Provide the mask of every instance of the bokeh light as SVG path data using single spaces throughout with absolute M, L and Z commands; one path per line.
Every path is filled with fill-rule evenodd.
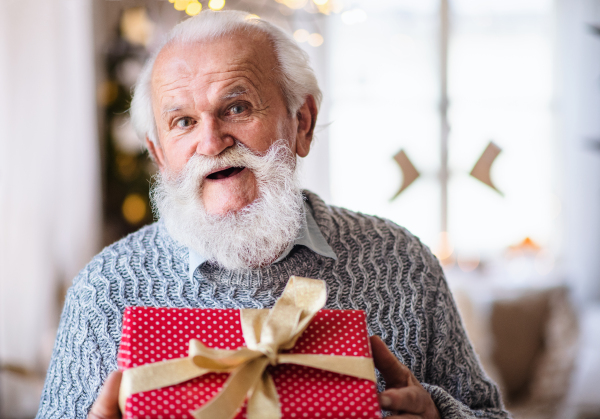
M 193 16 L 197 15 L 202 9 L 202 4 L 201 4 L 197 1 L 191 1 L 187 6 L 185 10 L 188 15 Z
M 141 195 L 135 193 L 127 195 L 122 205 L 122 212 L 123 216 L 128 223 L 133 224 L 137 224 L 141 222 L 146 215 L 147 210 L 147 206 L 145 201 Z
M 307 3 L 307 0 L 283 0 L 283 4 L 292 9 L 300 9 L 304 7 Z
M 225 4 L 225 0 L 210 0 L 208 4 L 208 7 L 212 10 L 220 10 L 224 8 Z
M 304 29 L 299 29 L 295 31 L 293 35 L 294 39 L 298 42 L 304 42 L 308 41 L 310 35 L 308 31 Z
M 175 0 L 174 4 L 174 8 L 179 11 L 185 11 L 190 2 L 190 0 Z
M 154 26 L 147 14 L 145 7 L 133 7 L 124 10 L 120 20 L 120 30 L 123 37 L 125 39 L 131 44 L 136 45 L 146 46 L 151 38 Z
M 451 242 L 449 234 L 446 232 L 441 232 L 439 235 L 438 243 L 435 249 L 434 253 L 437 258 L 441 261 L 443 261 L 450 258 L 454 251 L 454 248 Z
M 289 16 L 293 15 L 294 11 L 286 6 L 282 4 L 281 4 L 278 9 L 281 14 L 285 16 Z
M 317 47 L 323 44 L 324 39 L 323 38 L 319 33 L 313 33 L 308 37 L 308 41 L 309 45 L 314 46 L 312 47 Z
M 472 255 L 459 255 L 457 258 L 457 263 L 459 268 L 464 272 L 471 272 L 478 268 L 480 263 L 480 259 L 479 255 L 474 254 Z

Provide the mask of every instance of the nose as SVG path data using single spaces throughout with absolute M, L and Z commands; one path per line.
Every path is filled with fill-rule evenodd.
M 233 137 L 225 132 L 222 121 L 212 115 L 203 115 L 197 131 L 196 148 L 196 154 L 207 156 L 214 156 L 218 155 L 225 150 L 225 149 L 234 145 L 234 141 Z

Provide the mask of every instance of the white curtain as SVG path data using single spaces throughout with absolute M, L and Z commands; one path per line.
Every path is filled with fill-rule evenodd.
M 60 295 L 65 286 L 98 250 L 100 242 L 100 179 L 95 97 L 92 0 L 47 0 L 36 2 L 1 0 L 0 5 L 0 365 L 11 365 L 41 372 L 45 371 L 58 319 Z M 39 388 L 5 369 L 0 382 L 0 417 L 28 416 L 34 413 L 39 397 Z
M 599 87 L 600 61 L 600 36 L 591 27 L 600 27 L 600 3 L 584 0 L 558 0 L 557 5 L 557 23 L 559 34 L 559 54 L 560 62 L 557 74 L 559 88 L 558 96 L 562 118 L 559 128 L 561 161 L 564 177 L 560 182 L 564 201 L 564 228 L 563 251 L 567 278 L 572 285 L 578 301 L 598 304 L 600 300 L 600 125 L 600 91 Z

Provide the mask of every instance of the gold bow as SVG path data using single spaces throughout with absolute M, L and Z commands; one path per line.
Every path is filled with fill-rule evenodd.
M 208 348 L 195 338 L 190 341 L 188 357 L 148 364 L 124 370 L 119 397 L 119 404 L 123 413 L 126 400 L 130 395 L 173 385 L 213 372 L 230 374 L 220 393 L 203 406 L 191 413 L 195 419 L 232 419 L 248 396 L 247 418 L 280 419 L 281 415 L 278 396 L 273 380 L 267 370 L 267 366 L 287 363 L 311 367 L 364 379 L 375 381 L 373 358 L 350 356 L 316 355 L 280 353 L 294 347 L 298 338 L 308 326 L 315 314 L 324 306 L 326 299 L 326 290 L 324 281 L 292 276 L 286 286 L 282 295 L 271 310 L 251 309 L 240 310 L 242 332 L 247 346 L 232 350 L 224 350 Z

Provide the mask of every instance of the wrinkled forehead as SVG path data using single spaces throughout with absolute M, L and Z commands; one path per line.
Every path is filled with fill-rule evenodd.
M 226 34 L 213 39 L 194 41 L 173 41 L 164 46 L 156 58 L 152 73 L 152 89 L 155 93 L 181 83 L 185 78 L 188 82 L 193 79 L 197 84 L 209 83 L 237 75 L 241 75 L 258 89 L 274 83 L 278 65 L 277 57 L 272 42 L 265 33 L 257 31 L 241 31 L 233 33 Z

